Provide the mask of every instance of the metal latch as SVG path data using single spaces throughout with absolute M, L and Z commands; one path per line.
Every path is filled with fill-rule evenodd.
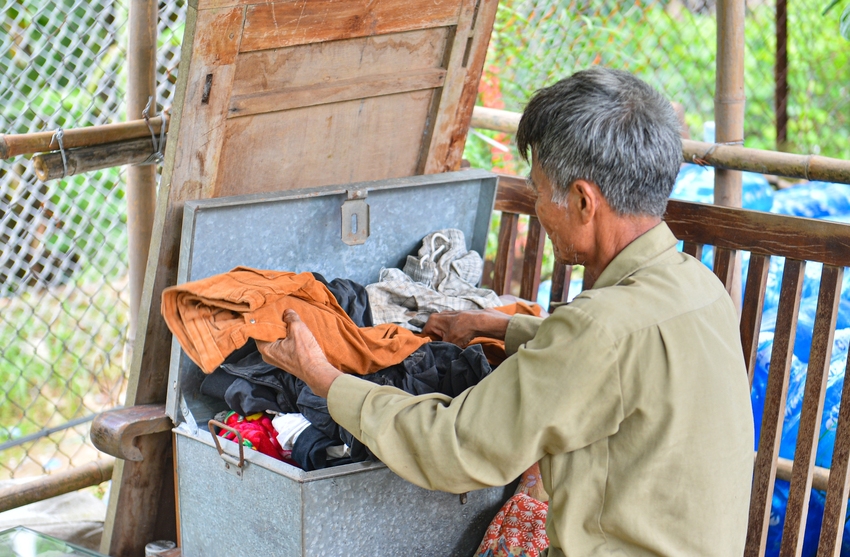
M 216 420 L 210 420 L 208 426 L 213 438 L 216 448 L 223 462 L 224 470 L 242 479 L 245 465 L 243 442 L 242 436 L 240 432 Z M 226 430 L 234 434 L 237 438 L 237 443 L 239 452 L 239 456 L 238 460 L 233 456 L 225 452 L 222 448 L 218 436 L 215 431 L 215 427 Z
M 370 223 L 369 206 L 366 202 L 367 192 L 364 190 L 349 190 L 347 193 L 347 199 L 341 206 L 342 219 L 341 240 L 348 245 L 359 245 L 364 244 L 370 233 Z

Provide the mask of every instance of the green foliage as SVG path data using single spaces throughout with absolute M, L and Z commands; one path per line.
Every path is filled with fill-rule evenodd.
M 713 120 L 714 106 L 716 42 L 716 23 L 714 14 L 690 11 L 677 2 L 616 3 L 599 0 L 565 3 L 552 0 L 506 0 L 500 4 L 486 64 L 479 104 L 500 108 L 493 102 L 496 98 L 507 110 L 520 111 L 535 90 L 593 64 L 629 70 L 685 108 L 685 123 L 692 137 L 701 138 L 703 122 Z M 850 159 L 850 117 L 848 87 L 850 80 L 850 51 L 832 34 L 822 31 L 840 25 L 850 33 L 850 11 L 829 13 L 826 18 L 806 4 L 790 3 L 788 17 L 789 144 L 782 148 L 796 152 Z M 747 147 L 776 149 L 773 66 L 775 58 L 774 11 L 771 4 L 762 4 L 747 9 L 745 32 L 745 92 L 746 96 L 745 139 Z M 471 160 L 489 148 L 474 137 L 467 153 Z

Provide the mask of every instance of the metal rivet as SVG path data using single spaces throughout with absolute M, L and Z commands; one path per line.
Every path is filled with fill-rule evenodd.
M 255 320 L 253 319 L 251 319 L 250 322 L 251 324 L 255 324 Z

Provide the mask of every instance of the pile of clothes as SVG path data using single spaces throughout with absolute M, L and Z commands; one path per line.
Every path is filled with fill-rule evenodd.
M 217 418 L 240 433 L 246 446 L 309 471 L 374 458 L 373 453 L 331 419 L 325 398 L 317 396 L 303 381 L 263 361 L 254 340 L 273 341 L 287 336 L 282 317 L 284 309 L 294 309 L 316 337 L 332 365 L 343 371 L 382 385 L 393 386 L 411 394 L 441 393 L 453 398 L 491 373 L 491 361 L 498 363 L 500 347 L 487 343 L 463 348 L 417 335 L 411 329 L 421 328 L 431 313 L 447 309 L 469 309 L 500 306 L 503 302 L 491 291 L 477 288 L 483 266 L 479 254 L 466 250 L 462 231 L 449 229 L 427 236 L 417 257 L 410 256 L 404 270 L 384 269 L 380 282 L 366 287 L 347 279 L 326 280 L 321 274 L 255 270 L 241 266 L 227 273 L 165 289 L 161 313 L 187 355 L 207 374 L 200 387 L 200 393 L 224 401 L 230 410 Z M 540 314 L 539 308 L 514 303 L 502 311 Z M 221 436 L 236 437 L 222 429 Z

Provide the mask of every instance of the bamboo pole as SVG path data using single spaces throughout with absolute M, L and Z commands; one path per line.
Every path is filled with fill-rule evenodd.
M 719 0 L 716 5 L 717 43 L 715 109 L 716 143 L 736 143 L 743 144 L 745 95 L 744 90 L 744 60 L 745 44 L 744 39 L 745 9 L 744 0 Z M 715 173 L 714 204 L 738 208 L 742 206 L 742 175 L 740 171 L 722 168 L 718 168 Z M 732 282 L 728 285 L 729 293 L 740 314 L 742 300 L 741 255 L 737 253 L 732 270 Z
M 787 149 L 787 128 L 788 120 L 787 105 L 789 90 L 788 82 L 787 25 L 787 0 L 776 0 L 775 26 L 776 30 L 776 53 L 774 70 L 775 84 L 775 96 L 776 140 L 776 149 L 783 151 Z
M 13 485 L 0 489 L 0 512 L 2 512 L 53 497 L 103 483 L 111 479 L 115 460 L 110 458 L 97 460 L 82 466 L 27 482 Z
M 721 145 L 683 139 L 683 162 L 704 164 L 715 168 L 756 172 L 788 177 L 850 184 L 850 161 L 813 155 L 803 155 L 747 148 L 734 145 Z M 511 133 L 515 133 L 522 114 L 512 112 L 475 106 L 470 127 Z
M 151 239 L 156 199 L 156 167 L 152 165 L 127 167 L 127 215 L 129 259 L 130 320 L 127 346 L 131 348 L 134 344 L 140 302 Z M 156 99 L 156 60 L 158 4 L 155 0 L 131 0 L 129 10 L 128 75 L 127 118 L 136 118 L 141 116 L 150 99 Z M 156 102 L 151 102 L 148 113 L 151 117 L 156 111 Z M 125 350 L 126 362 L 132 361 L 131 353 Z
M 64 161 L 62 153 L 58 152 L 45 153 L 34 155 L 32 159 L 33 168 L 38 178 L 42 181 L 60 179 L 79 174 L 112 167 L 143 164 L 153 153 L 152 139 L 148 137 L 139 139 L 98 145 L 65 151 Z
M 71 149 L 146 137 L 150 138 L 151 132 L 143 118 L 119 123 L 63 130 L 62 144 L 65 149 Z M 0 135 L 0 159 L 6 159 L 16 156 L 54 151 L 59 149 L 58 143 L 54 137 L 54 131 L 24 134 Z M 163 117 L 159 116 L 150 119 L 150 123 L 156 135 L 160 134 Z M 166 118 L 166 132 L 168 128 L 168 118 Z

